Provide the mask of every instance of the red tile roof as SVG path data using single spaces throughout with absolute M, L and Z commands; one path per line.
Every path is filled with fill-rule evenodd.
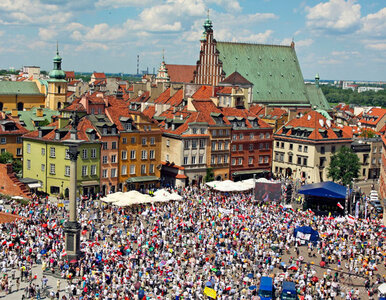
M 183 91 L 184 90 L 180 89 L 171 97 L 169 99 L 166 103 L 166 104 L 170 104 L 172 106 L 178 106 L 182 103 L 183 99 Z
M 262 118 L 271 119 L 278 119 L 284 115 L 288 114 L 287 113 L 287 111 L 283 109 L 279 108 L 272 108 L 274 109 L 270 111 Z
M 74 71 L 65 71 L 66 77 L 67 78 L 75 78 L 75 74 Z
M 160 94 L 158 98 L 154 100 L 154 103 L 160 104 L 164 104 L 169 100 L 170 96 L 170 88 L 167 88 L 165 91 Z
M 62 111 L 73 111 L 82 112 L 86 112 L 86 110 L 84 106 L 80 103 L 79 103 L 81 99 L 79 98 L 77 99 L 76 99 L 68 106 L 62 109 Z
M 166 64 L 167 71 L 171 82 L 191 83 L 193 80 L 194 74 L 195 69 L 196 71 L 196 66 L 194 65 L 184 65 Z
M 0 212 L 0 224 L 7 223 L 15 222 L 16 221 L 20 220 L 24 220 L 27 218 L 18 215 L 2 212 Z
M 264 114 L 265 112 L 265 111 L 264 107 L 256 104 L 254 105 L 253 105 L 249 107 L 249 111 L 250 111 L 256 115 L 259 116 L 260 114 Z
M 231 94 L 232 92 L 232 87 L 225 87 L 221 88 L 221 89 L 217 91 L 217 94 Z
M 254 117 L 258 118 L 258 124 L 260 128 L 270 128 L 272 127 L 262 120 L 255 114 L 246 109 L 240 109 L 228 107 L 226 108 L 222 108 L 221 110 L 224 116 L 227 117 L 242 117 L 246 120 L 246 124 L 247 128 L 252 128 L 252 126 L 248 119 L 248 117 Z
M 129 101 L 127 102 L 147 102 L 150 98 L 150 92 L 148 91 L 143 92 L 142 94 L 135 98 L 127 100 Z
M 327 126 L 326 117 L 315 111 L 311 111 L 306 114 L 300 118 L 296 118 L 290 121 L 277 132 L 276 135 L 283 136 L 291 137 L 296 139 L 300 137 L 295 135 L 291 135 L 294 129 L 300 129 L 304 128 L 311 129 L 311 134 L 307 137 L 301 137 L 302 140 L 319 140 L 324 141 L 330 139 L 338 140 L 341 139 L 352 139 L 352 133 L 350 136 L 349 132 L 343 130 L 335 125 L 336 124 L 331 123 L 331 127 Z M 338 136 L 334 129 L 342 132 L 342 137 Z M 327 138 L 323 138 L 320 131 L 327 133 Z M 287 133 L 284 133 L 285 128 L 290 128 Z
M 97 79 L 106 79 L 106 77 L 105 73 L 102 72 L 102 73 L 95 72 L 91 75 L 93 76 Z
M 148 106 L 143 110 L 143 114 L 150 118 L 154 118 L 153 117 L 155 113 L 155 106 L 153 105 L 149 106 Z
M 205 86 L 201 86 L 192 96 L 193 99 L 198 100 L 208 100 L 212 98 L 213 96 L 213 87 L 208 85 L 203 85 Z
M 250 85 L 252 86 L 253 84 L 236 71 L 235 71 L 223 80 L 219 85 L 226 84 L 231 84 L 232 86 L 241 85 Z
M 18 120 L 15 120 L 12 116 L 8 115 L 7 116 L 4 112 L 0 112 L 0 120 L 7 121 L 11 124 L 13 124 L 15 128 L 14 130 L 5 130 L 5 124 L 0 124 L 0 135 L 22 135 L 29 132 L 29 131 L 18 122 Z
M 380 108 L 372 108 L 366 113 L 362 113 L 359 115 L 357 116 L 360 118 L 359 122 L 363 125 L 377 125 L 379 121 L 381 121 L 383 117 L 384 117 L 386 113 L 386 109 Z

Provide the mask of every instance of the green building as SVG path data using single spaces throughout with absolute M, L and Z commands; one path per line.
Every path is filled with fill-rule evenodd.
M 54 196 L 61 195 L 68 196 L 70 179 L 70 160 L 67 153 L 68 147 L 64 144 L 70 137 L 69 126 L 62 128 L 58 125 L 61 122 L 55 122 L 23 136 L 23 177 L 26 178 L 38 179 L 41 185 L 39 190 Z M 92 194 L 99 192 L 100 168 L 100 160 L 101 144 L 96 133 L 95 129 L 87 118 L 82 118 L 78 127 L 78 139 L 83 141 L 79 147 L 79 153 L 77 165 L 77 184 L 78 196 Z

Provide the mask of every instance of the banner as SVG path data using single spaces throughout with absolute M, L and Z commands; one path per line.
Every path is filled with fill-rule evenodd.
M 296 236 L 297 238 L 309 241 L 311 236 L 311 234 L 305 234 L 302 232 L 298 231 Z
M 205 287 L 204 292 L 205 295 L 213 299 L 216 299 L 216 291 L 214 289 L 207 287 Z
M 233 214 L 233 209 L 227 209 L 219 207 L 221 208 L 218 209 L 221 214 Z

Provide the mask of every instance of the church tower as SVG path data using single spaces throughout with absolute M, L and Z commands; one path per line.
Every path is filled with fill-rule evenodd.
M 169 82 L 170 80 L 170 78 L 168 74 L 168 69 L 167 71 L 164 55 L 164 49 L 163 52 L 162 61 L 157 73 L 156 80 L 157 85 L 159 83 Z
M 51 109 L 56 110 L 60 109 L 64 107 L 64 103 L 67 102 L 66 96 L 67 92 L 67 82 L 65 79 L 66 76 L 64 71 L 61 68 L 62 59 L 59 55 L 58 46 L 57 44 L 57 50 L 56 55 L 53 60 L 54 66 L 53 70 L 49 71 L 49 79 L 47 80 L 48 88 L 46 100 L 46 107 Z
M 222 68 L 222 63 L 219 58 L 219 52 L 216 47 L 217 43 L 213 36 L 213 31 L 212 22 L 209 18 L 209 9 L 208 11 L 208 16 L 203 26 L 204 27 L 204 31 L 202 35 L 201 40 L 200 56 L 196 66 L 196 70 L 194 76 L 194 83 L 199 84 L 203 84 L 216 86 L 225 78 L 225 74 Z

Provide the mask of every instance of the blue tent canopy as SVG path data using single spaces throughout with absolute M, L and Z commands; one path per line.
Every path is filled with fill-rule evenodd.
M 344 186 L 338 184 L 331 181 L 327 181 L 329 182 L 323 182 L 312 184 L 305 185 L 300 188 L 298 192 L 298 193 L 306 195 L 321 197 L 331 198 L 344 199 L 346 198 L 346 194 L 347 188 Z

